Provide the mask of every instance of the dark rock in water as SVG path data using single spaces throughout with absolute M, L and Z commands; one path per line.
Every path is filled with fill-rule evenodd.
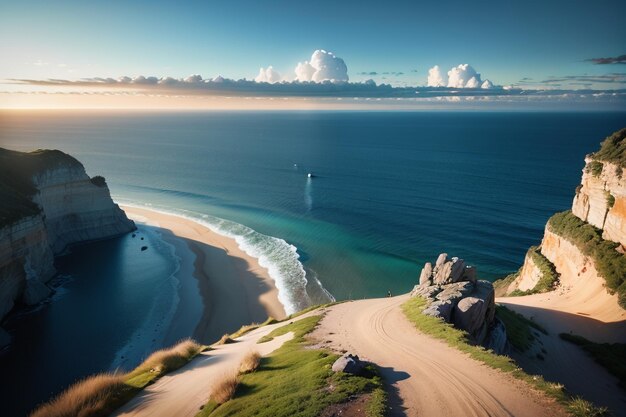
M 144 237 L 141 237 L 141 240 L 144 240 Z
M 141 249 L 141 251 L 144 251 L 148 249 L 148 246 L 142 246 Z
M 347 353 L 335 361 L 332 366 L 332 370 L 335 372 L 342 372 L 349 373 L 355 375 L 360 375 L 363 371 L 364 365 L 360 360 L 358 356 Z
M 136 235 L 134 232 L 132 235 L 132 238 L 135 238 L 136 236 Z

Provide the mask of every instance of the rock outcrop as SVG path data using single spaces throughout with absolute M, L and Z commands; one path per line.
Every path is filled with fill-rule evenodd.
M 363 373 L 364 365 L 357 355 L 353 355 L 349 353 L 347 353 L 340 357 L 333 363 L 332 368 L 333 372 L 343 372 L 355 375 L 360 375 Z
M 112 237 L 134 230 L 136 226 L 111 199 L 108 187 L 102 177 L 89 178 L 82 164 L 72 157 L 59 151 L 38 151 L 30 153 L 15 152 L 0 148 L 0 197 L 3 203 L 0 212 L 0 320 L 12 309 L 17 301 L 30 305 L 38 303 L 51 293 L 46 284 L 55 274 L 54 257 L 60 254 L 73 244 Z
M 495 294 L 493 286 L 489 281 L 477 280 L 475 268 L 464 264 L 463 260 L 455 257 L 450 258 L 444 253 L 439 256 L 434 268 L 431 263 L 426 263 L 420 274 L 420 284 L 416 285 L 412 291 L 410 296 L 420 296 L 428 300 L 428 304 L 422 313 L 440 318 L 460 329 L 467 331 L 471 339 L 474 343 L 493 347 L 499 353 L 504 352 L 506 345 L 506 333 L 502 324 L 495 317 Z M 491 336 L 495 328 L 498 332 L 494 341 Z

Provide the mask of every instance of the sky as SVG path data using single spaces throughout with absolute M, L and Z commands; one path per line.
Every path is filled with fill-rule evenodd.
M 626 90 L 626 24 L 626 2 L 609 0 L 581 1 L 456 1 L 437 2 L 403 1 L 385 2 L 364 0 L 356 2 L 319 0 L 308 2 L 280 1 L 205 1 L 201 2 L 141 1 L 0 1 L 0 107 L 18 107 L 27 102 L 55 103 L 52 98 L 24 97 L 24 93 L 101 93 L 111 87 L 112 80 L 129 79 L 113 86 L 117 95 L 137 92 L 137 76 L 180 79 L 197 74 L 207 81 L 219 76 L 227 79 L 281 82 L 301 81 L 362 83 L 367 80 L 396 87 L 423 87 L 428 86 L 473 87 L 490 86 L 529 90 Z M 325 68 L 302 67 L 299 77 L 295 70 L 298 64 L 313 65 L 317 50 L 325 52 L 318 62 Z M 163 95 L 163 87 L 147 87 L 145 82 L 140 94 Z M 256 96 L 255 87 L 248 85 L 237 96 Z M 293 95 L 317 95 L 307 89 L 289 92 Z M 185 84 L 185 96 L 198 89 Z M 50 79 L 58 80 L 54 86 L 41 83 Z M 202 94 L 213 89 L 202 83 Z M 284 94 L 264 91 L 263 96 Z M 174 96 L 171 87 L 164 95 Z

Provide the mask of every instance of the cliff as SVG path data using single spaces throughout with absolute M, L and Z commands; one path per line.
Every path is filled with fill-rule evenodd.
M 495 283 L 497 296 L 512 295 L 525 295 L 550 291 L 556 288 L 585 286 L 586 298 L 576 301 L 592 305 L 601 300 L 626 307 L 626 206 L 626 179 L 623 174 L 626 167 L 626 129 L 622 129 L 604 140 L 599 151 L 586 157 L 580 186 L 576 190 L 571 211 L 556 214 L 548 221 L 540 247 L 530 249 L 519 272 Z M 598 294 L 600 289 L 603 295 Z
M 49 295 L 50 291 L 46 284 L 55 275 L 54 256 L 62 253 L 70 245 L 82 242 L 113 237 L 135 229 L 135 225 L 111 199 L 108 187 L 102 177 L 90 178 L 81 163 L 72 157 L 59 151 L 41 150 L 29 153 L 16 152 L 0 148 L 0 248 L 0 320 L 12 309 L 15 303 L 20 302 L 30 305 L 38 302 Z

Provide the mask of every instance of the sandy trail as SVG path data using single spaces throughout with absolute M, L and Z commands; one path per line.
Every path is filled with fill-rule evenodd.
M 328 308 L 326 315 L 312 337 L 331 348 L 337 350 L 344 349 L 378 365 L 391 389 L 390 401 L 393 415 L 422 416 L 563 416 L 563 412 L 554 402 L 522 382 L 473 360 L 467 355 L 449 347 L 442 342 L 418 332 L 402 313 L 400 305 L 408 299 L 408 295 L 390 298 L 363 300 L 336 305 Z
M 162 377 L 154 384 L 147 387 L 128 403 L 116 411 L 112 416 L 157 417 L 194 417 L 199 411 L 201 406 L 207 402 L 211 388 L 215 381 L 226 375 L 236 372 L 243 357 L 250 351 L 257 351 L 263 356 L 267 356 L 281 346 L 285 342 L 293 338 L 292 331 L 269 342 L 257 344 L 257 340 L 277 327 L 284 326 L 286 322 L 273 325 L 265 326 L 254 330 L 238 339 L 237 343 L 217 346 L 212 350 L 202 353 L 183 368 Z M 304 314 L 299 319 L 309 316 Z

